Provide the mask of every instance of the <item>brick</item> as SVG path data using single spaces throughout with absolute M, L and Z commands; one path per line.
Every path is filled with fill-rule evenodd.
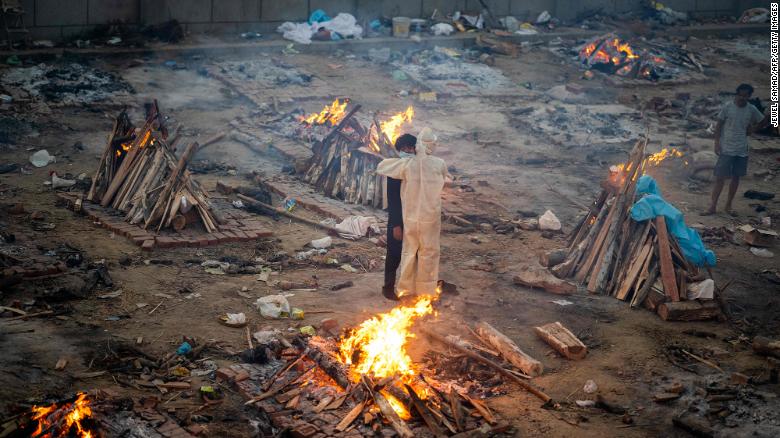
M 83 25 L 87 24 L 87 14 L 88 0 L 37 0 L 35 10 L 35 26 L 56 26 Z M 32 10 L 27 12 L 32 15 Z
M 236 374 L 232 369 L 228 368 L 219 368 L 215 373 L 217 379 L 220 380 L 227 381 L 231 381 L 235 378 Z
M 242 371 L 237 372 L 233 378 L 234 382 L 241 382 L 246 380 L 250 378 L 250 377 L 249 373 L 245 370 L 240 370 Z
M 308 4 L 308 0 L 262 0 L 261 17 L 262 21 L 302 21 L 307 20 L 309 15 Z
M 238 241 L 242 241 L 249 240 L 250 238 L 248 235 L 239 229 L 235 229 L 231 232 L 233 233 L 237 236 L 238 240 Z
M 255 230 L 258 238 L 264 237 L 268 237 L 273 236 L 274 232 L 266 229 L 258 229 L 260 230 Z
M 260 6 L 258 0 L 220 0 L 214 3 L 212 20 L 215 22 L 239 22 L 258 21 L 260 16 Z
M 141 249 L 145 251 L 152 251 L 155 245 L 155 240 L 145 240 L 141 245 Z
M 102 0 L 94 1 L 89 1 L 88 10 L 88 22 L 91 24 L 104 24 L 118 20 L 124 23 L 138 23 L 140 16 L 139 4 L 138 0 Z
M 166 236 L 157 236 L 156 239 L 157 245 L 161 248 L 171 248 L 175 246 L 176 242 L 174 238 Z

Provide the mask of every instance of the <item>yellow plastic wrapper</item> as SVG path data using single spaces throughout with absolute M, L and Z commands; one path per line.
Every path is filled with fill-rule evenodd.
M 313 326 L 305 326 L 300 328 L 300 332 L 305 335 L 312 336 L 316 335 L 316 331 Z
M 298 308 L 292 308 L 291 313 L 291 318 L 297 320 L 303 320 L 305 315 L 304 311 L 302 309 Z

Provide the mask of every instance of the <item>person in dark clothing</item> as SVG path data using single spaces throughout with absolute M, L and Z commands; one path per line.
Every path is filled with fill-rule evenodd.
M 399 299 L 395 291 L 396 273 L 401 261 L 403 230 L 403 222 L 401 196 L 401 180 L 387 177 L 388 216 L 387 237 L 387 248 L 384 281 L 382 293 L 385 298 L 397 301 Z M 398 137 L 394 145 L 401 158 L 408 157 L 414 155 L 417 141 L 416 137 L 410 134 L 405 134 Z

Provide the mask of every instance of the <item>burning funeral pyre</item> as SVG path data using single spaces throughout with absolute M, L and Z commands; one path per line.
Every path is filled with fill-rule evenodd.
M 337 99 L 320 112 L 299 118 L 300 123 L 307 127 L 327 126 L 332 129 L 321 139 L 313 139 L 313 157 L 306 164 L 301 177 L 327 196 L 344 200 L 346 202 L 383 208 L 385 201 L 384 196 L 387 180 L 374 172 L 381 159 L 398 156 L 392 144 L 402 132 L 402 127 L 412 121 L 415 112 L 411 106 L 383 121 L 374 117 L 367 128 L 356 119 L 355 114 L 361 109 L 360 105 L 355 105 L 347 112 L 347 107 L 350 101 Z
M 10 436 L 28 436 L 32 438 L 52 438 L 63 437 L 94 438 L 98 436 L 95 431 L 95 422 L 92 418 L 93 412 L 90 400 L 86 393 L 79 393 L 72 399 L 45 406 L 33 406 L 30 413 L 22 419 L 19 426 L 15 426 Z
M 678 47 L 667 46 L 646 41 L 642 43 L 644 47 L 640 48 L 620 39 L 614 34 L 607 34 L 593 39 L 581 47 L 578 52 L 578 59 L 585 67 L 626 78 L 648 79 L 654 81 L 662 79 L 670 79 L 680 72 L 681 68 L 703 72 L 703 66 L 694 54 Z
M 638 222 L 632 219 L 630 211 L 637 193 L 637 182 L 648 167 L 657 165 L 667 158 L 683 156 L 677 149 L 665 149 L 649 156 L 645 155 L 646 140 L 640 140 L 634 148 L 627 163 L 613 166 L 600 194 L 573 232 L 565 260 L 551 269 L 558 278 L 571 278 L 586 285 L 588 292 L 606 294 L 624 301 L 630 301 L 632 308 L 642 305 L 659 314 L 664 320 L 684 320 L 709 319 L 720 315 L 720 308 L 715 302 L 687 300 L 687 285 L 694 281 L 705 280 L 698 268 L 686 259 L 675 237 L 668 230 L 664 216 L 658 216 L 654 219 Z
M 125 213 L 125 220 L 132 224 L 139 224 L 145 229 L 159 230 L 173 225 L 178 229 L 189 221 L 187 217 L 198 218 L 206 231 L 210 233 L 218 230 L 218 224 L 212 213 L 210 204 L 205 193 L 191 176 L 187 166 L 198 147 L 197 143 L 190 144 L 177 159 L 174 153 L 177 137 L 170 139 L 156 101 L 149 108 L 146 122 L 140 127 L 133 126 L 127 113 L 123 111 L 116 119 L 107 145 L 87 196 L 87 200 L 97 202 L 104 207 L 110 207 Z
M 443 436 L 474 430 L 483 425 L 483 429 L 496 433 L 506 429 L 481 399 L 487 388 L 477 381 L 466 385 L 463 380 L 480 374 L 485 380 L 514 381 L 546 403 L 551 398 L 520 377 L 535 370 L 524 366 L 519 372 L 510 369 L 518 362 L 512 357 L 520 350 L 507 339 L 511 346 L 492 344 L 505 337 L 486 324 L 477 326 L 477 332 L 489 339 L 491 348 L 480 347 L 454 336 L 442 337 L 431 330 L 414 327 L 416 322 L 436 313 L 434 307 L 439 299 L 438 295 L 417 297 L 411 302 L 370 318 L 350 330 L 345 330 L 338 339 L 315 335 L 297 348 L 282 350 L 281 357 L 288 359 L 287 365 L 280 366 L 279 371 L 252 392 L 260 393 L 246 402 L 270 414 L 276 428 L 287 427 L 307 437 L 306 431 L 320 431 L 328 435 L 337 435 L 351 431 L 380 433 L 387 423 L 400 437 L 411 437 L 426 433 Z M 416 338 L 415 331 L 456 350 L 459 355 L 440 354 L 430 351 L 425 355 L 442 357 L 433 367 L 414 362 L 407 351 L 408 343 Z M 452 373 L 454 378 L 447 378 L 448 362 L 461 363 L 464 355 L 470 363 L 469 371 Z M 483 355 L 493 349 L 507 355 L 511 365 L 489 359 Z M 299 412 L 294 421 L 289 414 L 276 416 L 275 412 Z M 329 426 L 321 426 L 321 418 L 333 416 Z M 482 375 L 474 369 L 481 367 L 487 368 Z

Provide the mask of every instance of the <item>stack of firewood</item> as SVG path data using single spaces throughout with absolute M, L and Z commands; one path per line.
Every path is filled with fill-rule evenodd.
M 563 262 L 551 268 L 552 272 L 560 278 L 572 278 L 586 285 L 588 292 L 610 295 L 624 301 L 630 301 L 632 307 L 642 305 L 658 313 L 664 320 L 691 320 L 712 318 L 721 315 L 718 305 L 711 301 L 687 301 L 687 284 L 704 279 L 697 268 L 686 260 L 674 236 L 668 232 L 664 216 L 659 216 L 652 220 L 638 222 L 631 219 L 630 212 L 636 197 L 636 184 L 645 164 L 644 157 L 647 140 L 639 140 L 635 146 L 625 167 L 603 184 L 603 190 L 572 234 L 567 255 Z
M 378 164 L 382 159 L 398 156 L 387 137 L 382 133 L 379 122 L 374 120 L 367 130 L 354 116 L 360 108 L 357 104 L 326 137 L 312 145 L 313 155 L 306 165 L 302 178 L 327 196 L 343 200 L 348 203 L 368 205 L 385 209 L 386 178 L 375 173 Z
M 187 164 L 198 148 L 198 143 L 191 143 L 177 159 L 172 148 L 176 140 L 169 141 L 156 101 L 149 110 L 147 120 L 141 128 L 134 128 L 125 111 L 118 116 L 87 197 L 89 201 L 99 202 L 101 206 L 114 208 L 125 213 L 125 219 L 132 224 L 142 225 L 144 229 L 152 227 L 157 230 L 171 226 L 178 232 L 189 223 L 199 219 L 206 231 L 210 233 L 218 230 L 218 226 L 205 193 L 191 176 Z

